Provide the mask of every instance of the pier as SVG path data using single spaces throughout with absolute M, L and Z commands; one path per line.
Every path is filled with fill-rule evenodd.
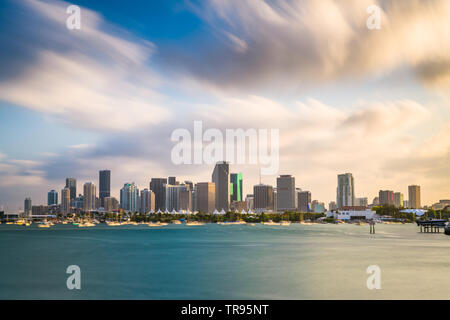
M 438 219 L 433 220 L 417 221 L 417 224 L 420 228 L 420 232 L 427 233 L 440 233 L 440 228 L 445 228 L 446 220 Z

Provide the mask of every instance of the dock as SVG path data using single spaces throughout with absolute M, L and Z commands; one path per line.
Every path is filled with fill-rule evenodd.
M 446 222 L 448 221 L 441 219 L 433 219 L 435 220 L 431 220 L 417 221 L 417 224 L 420 228 L 420 232 L 427 233 L 440 233 L 440 228 L 445 228 Z

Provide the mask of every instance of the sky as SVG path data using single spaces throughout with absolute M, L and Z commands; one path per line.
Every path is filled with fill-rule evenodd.
M 117 197 L 123 183 L 134 182 L 141 188 L 147 188 L 151 177 L 177 176 L 178 181 L 210 182 L 213 165 L 175 165 L 171 159 L 171 134 L 177 127 L 193 131 L 194 121 L 202 121 L 205 128 L 230 129 L 279 129 L 279 174 L 294 174 L 297 187 L 311 191 L 312 198 L 327 203 L 336 199 L 337 174 L 350 172 L 354 175 L 356 196 L 374 199 L 380 189 L 399 191 L 407 196 L 408 184 L 421 185 L 423 205 L 450 198 L 450 2 L 446 0 L 361 0 L 195 1 L 75 1 L 5 0 L 0 5 L 0 204 L 10 212 L 22 210 L 24 197 L 31 197 L 34 204 L 46 204 L 47 191 L 54 189 L 60 192 L 67 177 L 76 177 L 80 193 L 84 182 L 92 181 L 98 185 L 98 170 L 112 170 L 112 195 Z M 259 164 L 231 165 L 231 172 L 243 172 L 245 194 L 252 193 L 253 185 L 259 183 Z M 81 8 L 81 29 L 66 28 L 67 7 L 73 4 Z M 366 11 L 373 3 L 381 9 L 380 29 L 369 29 L 366 23 L 371 14 Z M 260 177 L 263 183 L 276 185 L 276 174 Z

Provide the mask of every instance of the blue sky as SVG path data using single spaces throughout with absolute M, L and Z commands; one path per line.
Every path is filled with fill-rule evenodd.
M 196 182 L 209 181 L 212 166 L 175 166 L 170 159 L 170 134 L 176 127 L 191 130 L 195 119 L 212 128 L 280 128 L 280 174 L 289 173 L 296 175 L 298 187 L 311 191 L 314 198 L 327 203 L 335 198 L 336 173 L 354 172 L 358 196 L 375 197 L 379 189 L 390 189 L 407 193 L 408 184 L 422 185 L 424 202 L 429 204 L 449 196 L 450 152 L 449 106 L 450 96 L 450 41 L 449 36 L 450 6 L 446 0 L 432 0 L 427 6 L 421 1 L 375 1 L 381 8 L 381 29 L 373 31 L 366 28 L 367 8 L 373 1 L 324 1 L 320 3 L 311 0 L 245 1 L 75 1 L 71 2 L 29 0 L 25 1 L 3 1 L 0 8 L 0 155 L 0 204 L 12 211 L 19 210 L 26 196 L 31 196 L 34 204 L 44 202 L 49 189 L 62 189 L 66 176 L 78 178 L 79 191 L 84 181 L 98 181 L 98 169 L 112 169 L 113 195 L 124 183 L 134 181 L 142 188 L 147 187 L 151 177 L 175 175 Z M 245 165 L 232 168 L 244 172 L 244 191 L 249 194 L 259 178 L 257 166 Z M 81 30 L 68 30 L 65 25 L 68 16 L 65 10 L 71 3 L 81 6 Z M 275 176 L 262 177 L 265 183 L 275 184 Z

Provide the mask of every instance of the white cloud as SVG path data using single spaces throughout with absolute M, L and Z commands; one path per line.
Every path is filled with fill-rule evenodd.
M 99 15 L 87 9 L 82 9 L 82 28 L 78 30 L 66 30 L 65 25 L 67 3 L 59 2 L 53 4 L 32 0 L 26 3 L 34 8 L 36 15 L 42 16 L 42 23 L 51 27 L 42 29 L 44 34 L 40 34 L 46 41 L 50 41 L 54 47 L 42 48 L 36 47 L 35 58 L 20 75 L 0 84 L 0 99 L 52 115 L 74 126 L 100 130 L 104 129 L 124 131 L 155 124 L 170 119 L 171 112 L 164 104 L 164 99 L 157 91 L 159 77 L 147 65 L 155 46 L 145 41 L 134 42 L 100 29 L 109 27 Z

